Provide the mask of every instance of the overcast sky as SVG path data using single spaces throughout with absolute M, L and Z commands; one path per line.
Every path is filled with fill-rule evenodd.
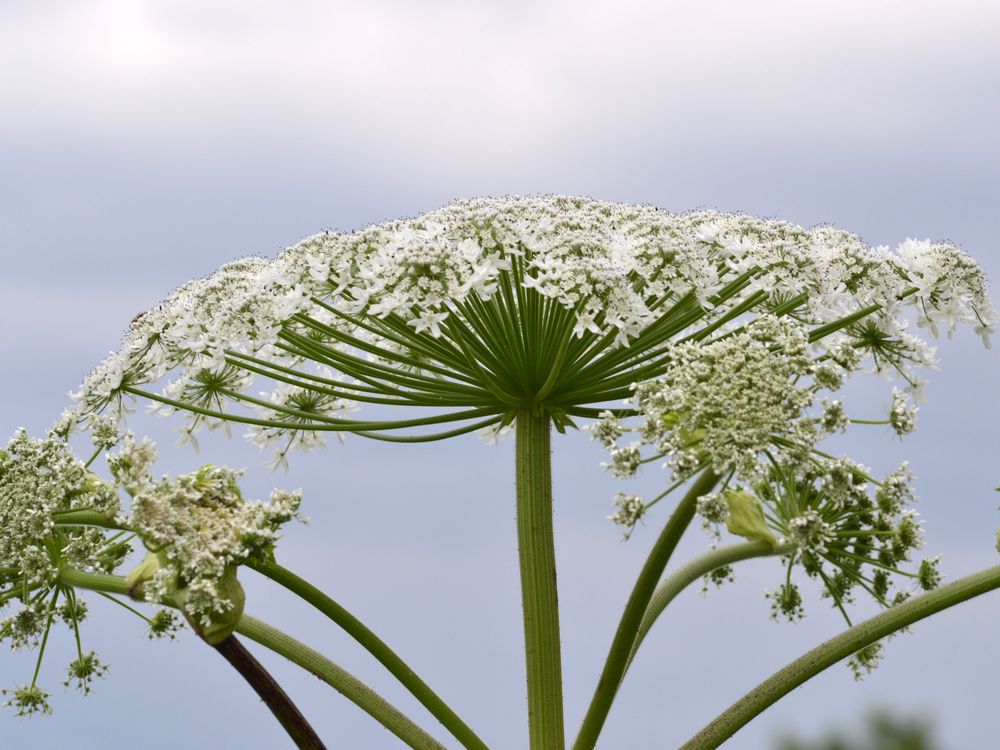
M 561 193 L 654 204 L 670 210 L 708 207 L 844 227 L 879 245 L 910 237 L 952 240 L 979 259 L 995 278 L 1000 272 L 1000 46 L 1000 4 L 989 2 L 520 2 L 285 2 L 201 0 L 5 1 L 0 5 L 0 432 L 43 431 L 65 406 L 67 392 L 117 341 L 133 315 L 156 304 L 174 286 L 241 255 L 271 254 L 323 228 L 348 230 L 478 195 Z M 280 559 L 324 588 L 384 637 L 498 750 L 526 745 L 523 667 L 513 512 L 512 445 L 490 447 L 472 438 L 425 446 L 395 446 L 358 440 L 295 460 L 288 476 L 265 471 L 261 454 L 238 438 L 203 440 L 201 455 L 172 447 L 174 422 L 136 415 L 130 425 L 160 439 L 162 471 L 188 471 L 207 461 L 247 467 L 246 488 L 256 497 L 276 486 L 303 488 L 311 525 L 288 532 Z M 225 664 L 188 633 L 175 644 L 148 644 L 139 621 L 95 600 L 84 643 L 112 663 L 112 672 L 88 699 L 63 692 L 59 682 L 72 645 L 64 633 L 52 644 L 41 681 L 54 693 L 55 717 L 25 721 L 0 715 L 0 746 L 85 748 L 282 747 L 281 731 Z M 807 620 L 795 626 L 770 622 L 762 591 L 781 582 L 776 561 L 754 561 L 739 571 L 740 582 L 705 597 L 687 593 L 651 635 L 623 687 L 601 748 L 674 748 L 745 691 L 843 625 L 810 588 Z M 999 356 L 965 331 L 940 343 L 941 372 L 934 373 L 918 432 L 902 443 L 878 426 L 833 445 L 881 472 L 912 459 L 931 553 L 941 552 L 950 579 L 995 563 Z M 782 701 L 738 734 L 726 748 L 763 748 L 785 727 L 812 734 L 833 723 L 854 723 L 872 703 L 930 715 L 953 750 L 979 750 L 996 744 L 996 636 L 1000 595 L 994 594 L 934 618 L 888 644 L 884 666 L 859 686 L 839 665 Z M 600 471 L 601 452 L 579 434 L 556 439 L 556 523 L 569 732 L 578 726 L 625 599 L 666 508 L 625 543 L 605 517 L 618 484 Z M 250 611 L 327 652 L 444 740 L 447 735 L 356 646 L 293 598 L 244 574 Z M 395 740 L 340 696 L 277 659 L 267 659 L 332 748 L 395 748 Z M 854 385 L 848 404 L 876 415 L 889 399 L 884 383 Z M 30 681 L 31 655 L 2 655 L 0 684 Z M 693 533 L 680 553 L 694 555 L 708 543 Z M 663 485 L 655 470 L 634 483 L 641 490 Z

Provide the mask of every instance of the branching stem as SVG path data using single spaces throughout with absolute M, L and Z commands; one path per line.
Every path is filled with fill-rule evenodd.
M 380 696 L 348 672 L 314 650 L 261 621 L 244 614 L 236 629 L 237 633 L 242 634 L 292 661 L 321 679 L 354 703 L 412 748 L 419 750 L 445 750 L 442 745 Z M 59 573 L 58 585 L 127 596 L 134 594 L 124 577 L 88 572 L 63 566 Z M 160 602 L 167 606 L 177 606 L 171 599 Z
M 629 658 L 629 664 L 649 631 L 658 618 L 673 599 L 691 584 L 718 568 L 737 562 L 757 557 L 780 556 L 794 551 L 795 547 L 792 543 L 775 547 L 768 542 L 756 541 L 732 545 L 713 550 L 690 561 L 668 577 L 657 587 L 643 616 L 634 641 Z
M 695 515 L 697 499 L 707 493 L 716 485 L 720 477 L 707 468 L 700 474 L 680 501 L 653 547 L 638 577 L 621 618 L 590 705 L 586 713 L 574 746 L 573 750 L 592 750 L 596 744 L 627 666 L 640 624 L 654 593 L 655 587 L 680 539 Z

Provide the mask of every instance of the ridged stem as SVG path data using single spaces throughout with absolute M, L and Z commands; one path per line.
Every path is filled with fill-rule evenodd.
M 787 554 L 795 549 L 794 545 L 788 544 L 775 547 L 768 542 L 756 541 L 732 545 L 712 550 L 692 560 L 667 577 L 656 589 L 642 618 L 629 657 L 629 665 L 637 650 L 656 620 L 673 599 L 692 583 L 718 568 L 752 558 Z
M 354 703 L 410 747 L 419 750 L 445 750 L 443 746 L 374 691 L 345 670 L 314 650 L 276 629 L 244 613 L 235 631 L 283 656 L 318 677 Z M 59 583 L 64 586 L 91 590 L 131 597 L 135 593 L 123 577 L 89 572 L 63 567 L 59 573 Z M 161 602 L 168 606 L 176 606 L 171 600 Z
M 827 668 L 884 637 L 911 625 L 929 616 L 1000 587 L 1000 566 L 996 566 L 958 580 L 895 606 L 843 632 L 797 659 L 776 673 L 745 695 L 682 746 L 681 750 L 714 750 L 754 718 L 782 697 Z
M 248 615 L 243 615 L 236 631 L 291 661 L 325 682 L 358 706 L 408 746 L 417 750 L 446 750 L 444 746 L 390 704 L 373 690 L 342 668 L 313 649 L 280 631 Z
M 651 550 L 633 588 L 622 615 L 594 694 L 572 750 L 593 750 L 603 727 L 623 676 L 643 617 L 654 593 L 658 581 L 666 567 L 674 550 L 694 516 L 698 498 L 711 491 L 720 477 L 707 468 L 700 474 L 680 501 Z
M 559 619 L 553 525 L 550 416 L 524 410 L 518 413 L 516 420 L 516 463 L 517 527 L 524 629 L 528 701 L 529 743 L 530 750 L 561 750 L 565 747 Z
M 487 746 L 459 716 L 383 641 L 345 608 L 311 584 L 287 569 L 274 563 L 250 563 L 248 566 L 284 587 L 320 611 L 346 632 L 373 656 L 434 716 L 439 720 L 464 747 L 470 750 L 487 750 Z

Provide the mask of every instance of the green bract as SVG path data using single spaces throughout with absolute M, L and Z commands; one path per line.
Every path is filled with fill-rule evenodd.
M 753 495 L 741 490 L 729 490 L 724 495 L 724 499 L 728 507 L 728 513 L 726 517 L 726 528 L 731 533 L 743 537 L 751 541 L 762 541 L 774 546 L 778 543 L 776 538 L 767 527 L 763 511 L 759 502 Z

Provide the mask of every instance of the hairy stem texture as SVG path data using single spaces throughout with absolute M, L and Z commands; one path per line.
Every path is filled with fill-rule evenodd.
M 574 750 L 591 750 L 595 746 L 629 662 L 629 658 L 642 621 L 659 579 L 666 567 L 674 550 L 694 516 L 698 498 L 711 491 L 720 478 L 707 468 L 695 480 L 674 511 L 653 547 L 638 577 L 622 615 L 597 686 L 574 745 Z
M 323 613 L 352 637 L 373 656 L 436 718 L 440 721 L 467 750 L 487 750 L 487 746 L 429 686 L 381 639 L 341 605 L 314 586 L 292 572 L 275 563 L 253 562 L 250 567 L 284 587 Z
M 776 673 L 745 695 L 682 746 L 681 750 L 714 750 L 754 718 L 789 692 L 832 665 L 880 639 L 929 616 L 1000 587 L 1000 566 L 995 566 L 966 577 L 893 607 L 843 632 L 797 659 Z
M 548 416 L 522 410 L 516 418 L 516 468 L 517 526 L 525 643 L 529 722 L 529 745 L 532 750 L 561 750 L 565 747 L 559 619 L 553 527 L 550 420 Z

